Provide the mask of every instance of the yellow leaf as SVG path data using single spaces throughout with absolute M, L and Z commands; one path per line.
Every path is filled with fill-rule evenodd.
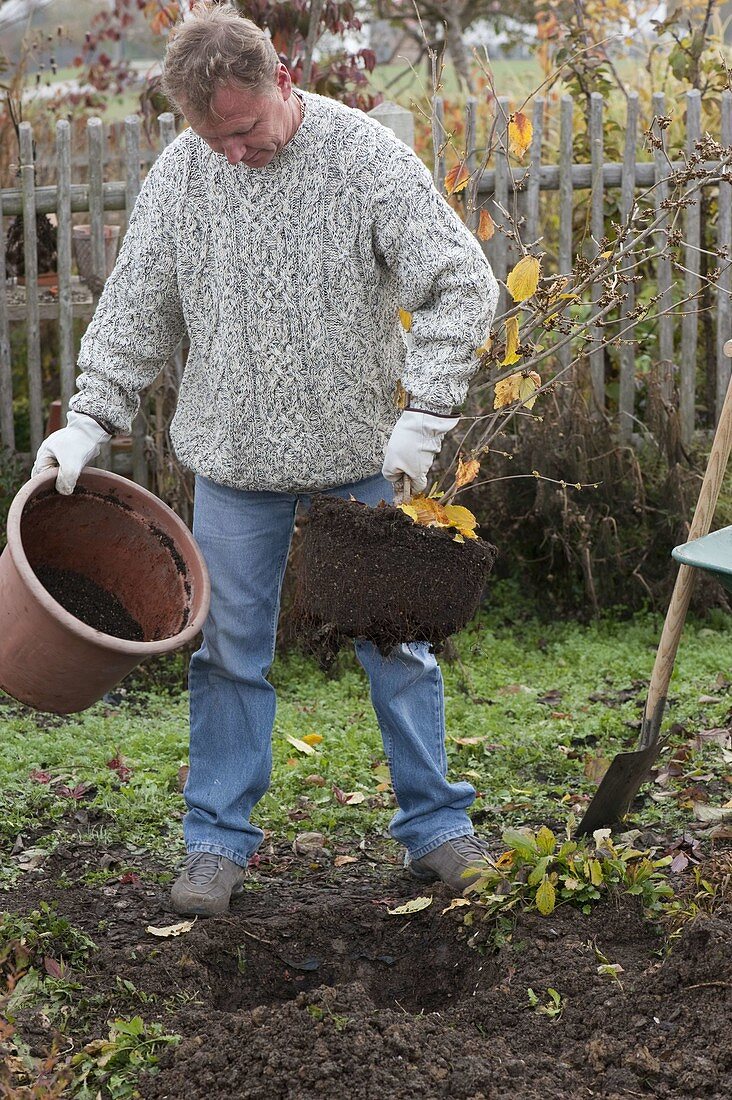
M 457 505 L 448 505 L 443 508 L 448 524 L 457 528 L 463 535 L 467 531 L 473 531 L 477 525 L 477 521 L 475 517 L 467 508 Z
M 535 403 L 536 397 L 536 391 L 541 385 L 541 379 L 536 371 L 522 373 L 519 388 L 519 398 L 527 409 L 531 409 Z
M 528 255 L 521 258 L 509 274 L 506 280 L 506 285 L 515 302 L 523 302 L 533 296 L 537 289 L 540 275 L 540 260 L 536 257 Z
M 456 194 L 465 189 L 469 183 L 470 175 L 466 166 L 464 163 L 460 163 L 451 169 L 447 174 L 445 181 L 445 190 L 448 195 Z
M 412 323 L 412 314 L 406 310 L 399 308 L 399 316 L 403 329 L 408 332 L 411 331 Z
M 300 752 L 309 755 L 313 755 L 315 751 L 313 747 L 304 740 L 296 738 L 288 734 L 286 737 L 287 742 Z
M 437 499 L 421 494 L 412 498 L 410 507 L 416 512 L 416 517 L 415 522 L 423 526 L 444 525 L 449 525 L 445 515 L 445 510 Z
M 556 898 L 555 888 L 546 875 L 536 891 L 536 902 L 537 908 L 542 915 L 546 916 L 551 914 L 555 908 Z
M 509 152 L 519 158 L 523 158 L 532 141 L 533 127 L 527 116 L 521 112 L 517 112 L 511 115 L 508 128 L 509 146 Z
M 315 733 L 305 735 L 302 739 L 302 741 L 311 746 L 313 746 L 322 743 L 323 739 L 322 735 Z
M 460 543 L 464 543 L 465 541 L 464 536 L 459 533 L 458 533 L 453 537 L 453 541 Z
M 458 467 L 455 480 L 455 485 L 457 489 L 473 482 L 479 473 L 480 467 L 480 462 L 476 459 L 470 459 L 464 460 L 460 457 L 458 463 Z
M 495 224 L 490 214 L 484 210 L 480 211 L 477 233 L 478 238 L 483 241 L 487 241 L 491 239 L 495 231 Z
M 506 366 L 511 365 L 519 361 L 520 356 L 517 352 L 519 344 L 519 324 L 518 317 L 512 317 L 507 319 L 505 326 L 506 341 L 505 356 L 501 365 Z
M 484 355 L 489 355 L 491 351 L 492 345 L 492 339 L 489 335 L 482 345 L 476 349 L 474 353 L 476 357 L 481 357 Z
M 396 506 L 412 519 L 415 523 L 419 522 L 417 509 L 410 504 L 402 503 Z
M 387 909 L 388 915 L 408 915 L 425 909 L 431 905 L 433 900 L 432 897 L 423 896 L 412 900 L 404 904 L 393 909 Z

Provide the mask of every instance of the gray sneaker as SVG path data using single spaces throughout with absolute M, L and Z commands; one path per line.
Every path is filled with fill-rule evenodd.
M 489 845 L 472 833 L 447 841 L 420 859 L 412 861 L 407 854 L 405 865 L 412 876 L 424 882 L 430 882 L 439 879 L 446 883 L 457 893 L 461 893 L 481 875 L 491 857 Z
M 181 873 L 171 889 L 171 903 L 173 910 L 179 914 L 208 916 L 221 914 L 228 910 L 231 896 L 242 893 L 245 870 L 227 858 L 214 853 L 194 851 L 188 854 Z

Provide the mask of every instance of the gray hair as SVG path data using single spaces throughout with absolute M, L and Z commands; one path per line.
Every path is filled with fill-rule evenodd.
M 269 37 L 255 23 L 241 16 L 232 4 L 203 2 L 195 5 L 188 16 L 170 32 L 163 67 L 162 88 L 169 101 L 184 114 L 195 119 L 204 119 L 210 117 L 212 100 L 219 87 L 234 84 L 246 90 L 265 92 L 274 87 L 279 58 Z

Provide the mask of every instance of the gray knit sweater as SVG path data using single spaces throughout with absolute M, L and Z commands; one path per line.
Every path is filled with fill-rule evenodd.
M 477 363 L 474 353 L 488 335 L 497 297 L 497 284 L 477 242 L 435 188 L 423 164 L 393 133 L 362 113 L 323 97 L 307 93 L 305 120 L 281 153 L 264 169 L 232 166 L 187 129 L 156 160 L 140 192 L 118 260 L 81 344 L 79 388 L 70 405 L 127 432 L 138 407 L 139 391 L 150 384 L 186 333 L 191 341 L 170 433 L 176 454 L 185 466 L 217 482 L 240 489 L 286 491 L 313 490 L 363 479 L 380 470 L 388 437 L 398 417 L 394 387 L 399 377 L 416 407 L 436 409 L 460 404 Z M 413 312 L 412 333 L 403 335 L 397 308 Z

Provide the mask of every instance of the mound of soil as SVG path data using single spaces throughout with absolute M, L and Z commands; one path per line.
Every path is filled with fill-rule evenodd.
M 496 548 L 481 539 L 454 542 L 454 531 L 417 525 L 399 509 L 384 503 L 375 508 L 356 502 L 321 495 L 315 499 L 303 524 L 297 563 L 298 576 L 294 613 L 306 634 L 336 647 L 342 638 L 367 638 L 386 653 L 398 643 L 422 641 L 437 645 L 462 628 L 475 613 L 496 556 Z
M 452 896 L 438 883 L 430 907 L 408 917 L 387 913 L 402 900 L 427 891 L 404 876 L 393 849 L 376 840 L 359 854 L 359 863 L 338 868 L 283 849 L 264 858 L 227 916 L 197 922 L 181 937 L 155 940 L 145 929 L 181 920 L 167 909 L 168 889 L 145 879 L 152 868 L 139 864 L 140 877 L 126 872 L 104 886 L 85 886 L 80 877 L 97 866 L 129 866 L 129 852 L 102 853 L 90 844 L 59 850 L 39 873 L 7 896 L 7 909 L 26 912 L 44 899 L 97 942 L 86 972 L 72 975 L 81 988 L 79 1022 L 70 1029 L 76 1049 L 107 1032 L 110 1019 L 140 1014 L 184 1038 L 162 1056 L 158 1072 L 138 1081 L 143 1100 L 344 1100 L 374 1100 L 378 1097 L 477 1100 L 662 1097 L 726 1100 L 732 1093 L 732 935 L 729 912 L 696 919 L 667 949 L 656 927 L 643 920 L 636 899 L 618 896 L 587 915 L 563 907 L 547 918 L 526 913 L 497 937 L 475 911 L 473 924 L 464 924 L 466 908 L 447 910 Z M 42 1013 L 19 1012 L 15 1021 L 20 1036 L 39 1058 L 49 1046 L 48 1021 Z M 561 1013 L 554 1018 L 536 1009 L 553 1005 L 548 989 L 561 994 Z M 604 959 L 620 967 L 614 979 L 600 971 Z
M 144 641 L 144 633 L 140 624 L 126 609 L 117 597 L 87 577 L 77 572 L 46 565 L 36 566 L 34 571 L 42 585 L 56 601 L 78 620 L 108 635 L 129 640 Z

